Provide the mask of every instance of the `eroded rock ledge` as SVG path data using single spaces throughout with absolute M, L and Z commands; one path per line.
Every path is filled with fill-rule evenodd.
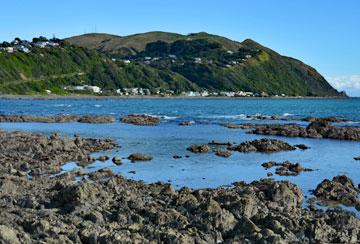
M 29 122 L 52 123 L 59 123 L 70 122 L 89 123 L 100 124 L 109 123 L 113 123 L 115 122 L 115 118 L 111 116 L 94 116 L 88 115 L 84 116 L 76 115 L 64 115 L 44 116 L 22 115 L 0 115 L 0 122 Z
M 246 141 L 239 144 L 235 144 L 230 146 L 228 146 L 228 150 L 243 152 L 272 152 L 287 151 L 291 151 L 297 149 L 293 146 L 292 146 L 286 142 L 280 140 L 263 138 L 264 139 L 258 139 L 250 141 Z
M 161 121 L 160 118 L 144 114 L 140 115 L 136 114 L 132 114 L 130 115 L 129 115 L 120 119 L 121 122 L 131 124 L 142 126 L 149 126 L 158 124 Z
M 60 166 L 67 162 L 72 161 L 80 162 L 85 164 L 93 161 L 89 154 L 93 152 L 108 150 L 118 146 L 112 140 L 106 139 L 92 139 L 88 138 L 84 139 L 74 135 L 74 138 L 62 138 L 56 133 L 50 136 L 45 135 L 21 132 L 6 132 L 0 129 L 0 174 L 5 172 L 16 171 L 21 175 L 25 175 L 29 172 L 33 175 L 48 173 L 56 173 L 60 171 Z

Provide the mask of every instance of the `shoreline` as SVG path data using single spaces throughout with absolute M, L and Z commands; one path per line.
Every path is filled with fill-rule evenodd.
M 183 96 L 107 96 L 85 95 L 70 95 L 66 96 L 56 95 L 0 95 L 0 99 L 7 100 L 68 100 L 87 100 L 85 99 L 92 100 L 117 100 L 140 99 L 162 99 L 167 100 L 167 99 L 171 100 L 175 99 L 184 100 L 229 100 L 233 99 L 234 100 L 267 100 L 265 99 L 272 100 L 285 100 L 289 99 L 294 100 L 316 100 L 337 99 L 341 100 L 354 99 L 359 99 L 359 97 L 298 97 L 225 97 L 213 96 L 203 97 L 199 96 L 195 97 Z
M 316 201 L 307 201 L 302 190 L 296 185 L 286 180 L 259 179 L 248 183 L 238 181 L 230 187 L 223 187 L 194 189 L 185 187 L 175 191 L 171 184 L 162 182 L 147 184 L 141 181 L 129 179 L 119 174 L 114 174 L 110 168 L 105 168 L 89 173 L 80 168 L 60 174 L 56 174 L 64 162 L 73 159 L 77 162 L 91 163 L 93 159 L 88 156 L 93 151 L 101 151 L 119 146 L 108 140 L 72 138 L 63 138 L 56 134 L 48 136 L 30 133 L 4 132 L 0 131 L 0 139 L 7 150 L 0 151 L 0 170 L 0 241 L 4 236 L 9 243 L 57 242 L 76 243 L 128 243 L 133 242 L 146 243 L 153 241 L 172 243 L 176 240 L 180 243 L 226 243 L 239 242 L 279 243 L 317 241 L 349 243 L 360 238 L 360 220 L 355 214 L 342 209 L 330 209 L 326 211 L 317 208 Z M 346 197 L 357 202 L 353 195 L 357 192 L 350 179 L 344 176 L 337 176 L 330 180 L 319 181 L 316 197 L 328 198 L 327 186 L 336 189 L 339 193 L 338 198 Z M 45 145 L 33 164 L 25 164 L 19 156 L 23 156 L 31 160 L 34 151 L 23 151 L 23 144 L 36 149 L 38 144 Z M 56 155 L 57 161 L 52 160 L 51 155 Z M 334 218 L 338 221 L 326 221 Z M 33 177 L 28 177 L 28 171 Z M 344 181 L 347 186 L 341 186 Z

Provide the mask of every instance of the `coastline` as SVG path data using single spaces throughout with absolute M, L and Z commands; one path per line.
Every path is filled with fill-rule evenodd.
M 103 100 L 116 100 L 139 99 L 178 99 L 195 100 L 202 99 L 206 100 L 207 99 L 212 100 L 216 99 L 223 100 L 258 100 L 256 99 L 263 100 L 267 99 L 274 100 L 285 100 L 289 99 L 294 100 L 299 100 L 314 99 L 318 100 L 329 99 L 357 99 L 360 97 L 331 97 L 333 96 L 325 97 L 314 97 L 310 96 L 306 97 L 229 97 L 209 96 L 205 97 L 199 96 L 194 97 L 184 96 L 107 96 L 85 95 L 70 95 L 66 96 L 56 95 L 0 95 L 0 99 L 19 100 L 78 100 L 86 99 Z

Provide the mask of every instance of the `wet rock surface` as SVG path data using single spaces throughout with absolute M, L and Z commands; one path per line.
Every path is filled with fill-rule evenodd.
M 273 161 L 266 162 L 261 165 L 266 169 L 269 169 L 273 167 L 276 167 L 275 173 L 281 176 L 296 176 L 302 172 L 305 171 L 313 171 L 313 170 L 308 168 L 304 168 L 300 163 L 291 163 L 291 162 L 287 160 L 287 161 L 280 163 Z M 272 173 L 271 175 L 268 176 L 272 176 Z
M 210 149 L 208 145 L 204 144 L 200 145 L 198 144 L 194 144 L 190 146 L 186 149 L 194 153 L 205 153 L 209 152 Z
M 332 180 L 325 179 L 321 182 L 314 191 L 314 195 L 320 199 L 325 200 L 333 201 L 347 206 L 355 206 L 360 212 L 360 201 L 359 197 L 360 189 L 355 187 L 354 183 L 351 179 L 344 175 L 334 177 Z
M 192 121 L 183 121 L 178 124 L 181 126 L 191 126 L 195 123 Z
M 141 181 L 130 180 L 118 175 L 114 175 L 110 169 L 102 169 L 93 173 L 87 173 L 79 169 L 50 177 L 44 174 L 58 172 L 59 166 L 68 161 L 89 162 L 93 160 L 89 156 L 90 152 L 111 149 L 117 145 L 110 140 L 84 139 L 79 137 L 69 138 L 62 138 L 57 134 L 49 136 L 18 132 L 6 132 L 0 130 L 0 243 L 358 243 L 360 239 L 360 221 L 354 214 L 341 210 L 318 210 L 314 207 L 307 209 L 303 208 L 303 194 L 300 188 L 287 181 L 259 180 L 251 183 L 237 182 L 232 187 L 194 190 L 185 187 L 175 191 L 170 184 L 159 183 L 145 184 Z M 350 179 L 339 178 L 335 196 L 341 195 L 340 185 L 356 188 Z M 292 172 L 304 170 L 301 165 L 291 164 Z M 37 173 L 36 177 L 27 178 L 27 172 Z M 349 202 L 356 202 L 353 197 L 347 197 Z M 137 172 L 129 171 L 132 175 Z M 347 191 L 350 195 L 355 192 Z
M 87 123 L 100 124 L 111 123 L 115 122 L 115 118 L 111 116 L 91 116 L 69 115 L 64 115 L 44 116 L 22 115 L 0 115 L 0 122 L 30 122 L 51 123 L 57 123 L 74 122 Z
M 306 127 L 303 127 L 297 124 L 258 124 L 254 126 L 255 129 L 251 130 L 250 133 L 264 135 L 274 135 L 292 137 L 320 138 L 324 138 L 345 140 L 349 140 L 360 141 L 360 127 L 352 126 L 336 126 L 332 125 L 330 121 L 326 119 L 317 119 L 312 122 Z
M 148 115 L 144 115 L 146 114 L 140 115 L 133 114 L 129 115 L 120 119 L 121 122 L 126 123 L 143 126 L 157 125 L 156 124 L 160 123 L 160 118 L 155 117 Z
M 286 142 L 280 140 L 274 139 L 269 139 L 265 138 L 263 139 L 258 139 L 250 141 L 243 142 L 239 144 L 233 145 L 228 147 L 228 150 L 243 152 L 270 152 L 289 151 L 297 149 Z
M 232 154 L 231 152 L 227 150 L 222 150 L 220 149 L 216 151 L 215 154 L 217 156 L 227 158 L 231 156 Z
M 140 161 L 150 161 L 154 158 L 151 156 L 146 154 L 140 153 L 134 153 L 130 155 L 129 154 L 128 159 L 133 162 Z
M 60 137 L 60 135 L 55 133 L 50 136 L 21 132 L 7 132 L 0 130 L 0 173 L 6 171 L 25 175 L 30 172 L 31 175 L 37 175 L 47 173 L 56 173 L 60 171 L 60 167 L 65 163 L 71 161 L 75 161 L 81 163 L 88 163 L 94 160 L 90 157 L 90 153 L 112 149 L 118 145 L 109 139 L 96 139 L 86 138 L 84 139 L 77 136 L 73 138 Z
M 108 168 L 87 175 L 80 181 L 75 180 L 76 172 L 71 172 L 51 178 L 41 177 L 31 179 L 2 174 L 0 178 L 0 242 L 9 243 L 147 243 L 227 243 L 314 243 L 318 242 L 337 243 L 357 243 L 360 238 L 360 220 L 350 213 L 339 210 L 320 211 L 302 208 L 303 195 L 300 189 L 291 183 L 284 181 L 261 180 L 250 183 L 239 182 L 228 188 L 194 190 L 185 188 L 175 191 L 170 184 L 159 183 L 145 184 L 140 181 L 128 180 L 121 176 L 115 175 Z

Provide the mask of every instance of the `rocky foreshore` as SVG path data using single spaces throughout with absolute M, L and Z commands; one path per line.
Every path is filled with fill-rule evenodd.
M 170 184 L 162 183 L 146 184 L 140 181 L 133 181 L 112 173 L 110 169 L 102 169 L 93 173 L 87 173 L 78 169 L 59 175 L 48 177 L 46 168 L 50 165 L 58 166 L 69 160 L 81 161 L 89 159 L 89 152 L 109 149 L 116 146 L 111 140 L 82 139 L 78 137 L 65 139 L 55 134 L 50 137 L 27 133 L 0 131 L 0 243 L 222 243 L 358 243 L 360 239 L 360 221 L 354 214 L 341 210 L 318 210 L 313 206 L 309 208 L 303 208 L 303 193 L 298 187 L 287 181 L 261 180 L 250 183 L 238 182 L 231 187 L 223 188 L 193 190 L 186 187 L 175 191 Z M 347 187 L 356 188 L 352 182 L 343 186 L 341 194 L 351 193 L 351 200 L 355 191 L 347 191 Z M 319 186 L 321 197 L 326 197 L 333 188 Z M 30 177 L 26 174 L 18 173 L 39 168 L 39 172 Z
M 360 127 L 356 126 L 338 126 L 332 125 L 329 120 L 316 119 L 308 125 L 309 126 L 304 127 L 298 124 L 293 123 L 289 124 L 248 124 L 243 126 L 239 125 L 239 128 L 248 129 L 253 128 L 250 133 L 262 135 L 273 135 L 291 137 L 319 138 L 324 138 L 344 140 L 360 141 Z
M 63 115 L 45 116 L 23 115 L 0 115 L 0 122 L 28 122 L 51 123 L 61 123 L 70 122 L 89 123 L 100 124 L 109 123 L 113 123 L 115 122 L 115 118 L 111 116 L 89 115 L 82 116 L 80 115 Z
M 108 150 L 118 146 L 111 139 L 102 139 L 81 138 L 75 135 L 74 138 L 63 138 L 56 133 L 50 136 L 39 134 L 20 132 L 6 132 L 0 129 L 0 174 L 8 172 L 17 172 L 18 175 L 38 175 L 48 173 L 58 173 L 62 164 L 71 161 L 75 161 L 81 164 L 87 164 L 96 160 L 90 157 L 90 153 L 100 151 Z

